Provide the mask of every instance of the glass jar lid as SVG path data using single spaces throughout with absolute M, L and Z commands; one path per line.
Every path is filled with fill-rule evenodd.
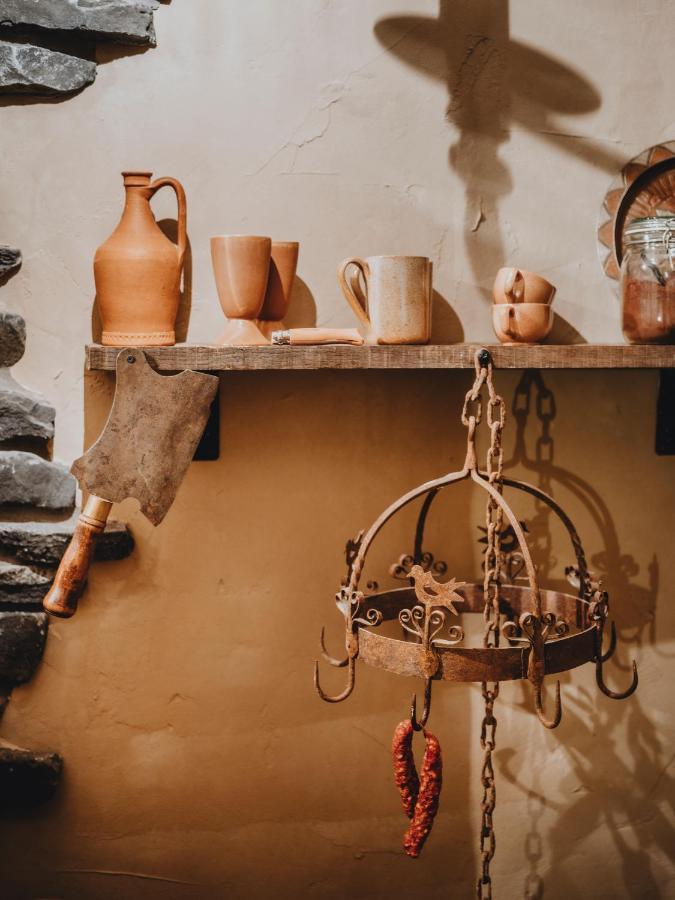
M 662 243 L 665 248 L 670 248 L 675 242 L 675 215 L 661 215 L 635 219 L 625 228 L 624 237 L 628 245 L 652 243 Z

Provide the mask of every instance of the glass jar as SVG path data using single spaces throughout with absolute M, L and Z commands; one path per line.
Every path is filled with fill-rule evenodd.
M 654 216 L 634 220 L 624 231 L 625 251 L 621 267 L 622 328 L 626 340 L 632 343 L 675 343 L 675 216 Z

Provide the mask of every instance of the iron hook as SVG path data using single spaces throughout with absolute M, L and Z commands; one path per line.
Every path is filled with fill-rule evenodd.
M 355 685 L 355 675 L 356 661 L 355 657 L 350 656 L 347 661 L 348 663 L 348 679 L 347 684 L 343 691 L 337 695 L 332 697 L 325 694 L 322 689 L 319 683 L 319 663 L 315 660 L 314 679 L 314 686 L 321 699 L 329 703 L 336 703 L 341 702 L 349 697 L 353 690 Z
M 322 627 L 320 637 L 320 648 L 323 659 L 333 667 L 342 668 L 347 666 L 349 660 L 348 656 L 341 660 L 333 657 L 328 653 L 325 647 L 325 627 Z
M 614 653 L 617 645 L 617 632 L 615 622 L 612 620 L 610 627 L 610 645 L 607 651 L 603 655 L 602 652 L 600 658 L 603 664 L 610 659 Z M 600 641 L 600 650 L 602 646 L 602 641 Z
M 613 653 L 616 642 L 616 629 L 613 621 L 611 624 L 610 647 L 606 654 L 602 655 L 602 630 L 600 627 L 596 632 L 596 654 L 595 658 L 596 668 L 596 682 L 603 694 L 610 698 L 619 700 L 625 699 L 636 691 L 638 684 L 638 678 L 637 667 L 634 660 L 632 664 L 633 670 L 633 676 L 631 685 L 624 692 L 616 692 L 607 687 L 604 681 L 603 664 Z
M 534 686 L 535 709 L 539 719 L 544 726 L 549 729 L 555 729 L 560 723 L 562 716 L 561 693 L 560 682 L 556 681 L 555 711 L 553 719 L 547 719 L 544 712 L 542 694 L 543 684 L 539 683 Z
M 603 673 L 603 660 L 600 655 L 596 660 L 596 682 L 603 694 L 612 699 L 619 700 L 625 699 L 634 693 L 638 685 L 638 676 L 637 667 L 635 661 L 632 662 L 633 674 L 632 684 L 624 692 L 616 692 L 607 687 L 604 682 Z
M 410 712 L 410 718 L 412 726 L 415 731 L 421 731 L 426 726 L 430 712 L 431 702 L 431 679 L 425 679 L 424 703 L 424 707 L 422 716 L 420 721 L 417 720 L 417 716 L 416 693 L 412 696 Z

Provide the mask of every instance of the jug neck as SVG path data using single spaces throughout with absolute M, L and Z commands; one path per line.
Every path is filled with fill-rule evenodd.
M 133 220 L 141 225 L 150 224 L 155 225 L 156 223 L 149 201 L 153 193 L 151 186 L 152 172 L 123 172 L 125 192 L 125 204 L 123 217 L 129 215 Z

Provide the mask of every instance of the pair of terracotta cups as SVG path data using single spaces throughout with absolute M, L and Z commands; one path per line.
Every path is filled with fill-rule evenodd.
M 234 346 L 263 345 L 269 344 L 272 333 L 285 328 L 283 321 L 289 307 L 299 254 L 299 243 L 291 241 L 272 241 L 271 237 L 250 235 L 219 235 L 211 238 L 211 255 L 217 290 L 222 310 L 227 320 L 226 328 L 217 341 L 218 345 Z
M 550 332 L 553 324 L 554 314 L 551 306 L 556 290 L 554 286 L 542 277 L 532 272 L 517 268 L 505 267 L 498 271 L 493 288 L 493 326 L 498 339 L 504 343 L 538 343 L 544 340 Z

